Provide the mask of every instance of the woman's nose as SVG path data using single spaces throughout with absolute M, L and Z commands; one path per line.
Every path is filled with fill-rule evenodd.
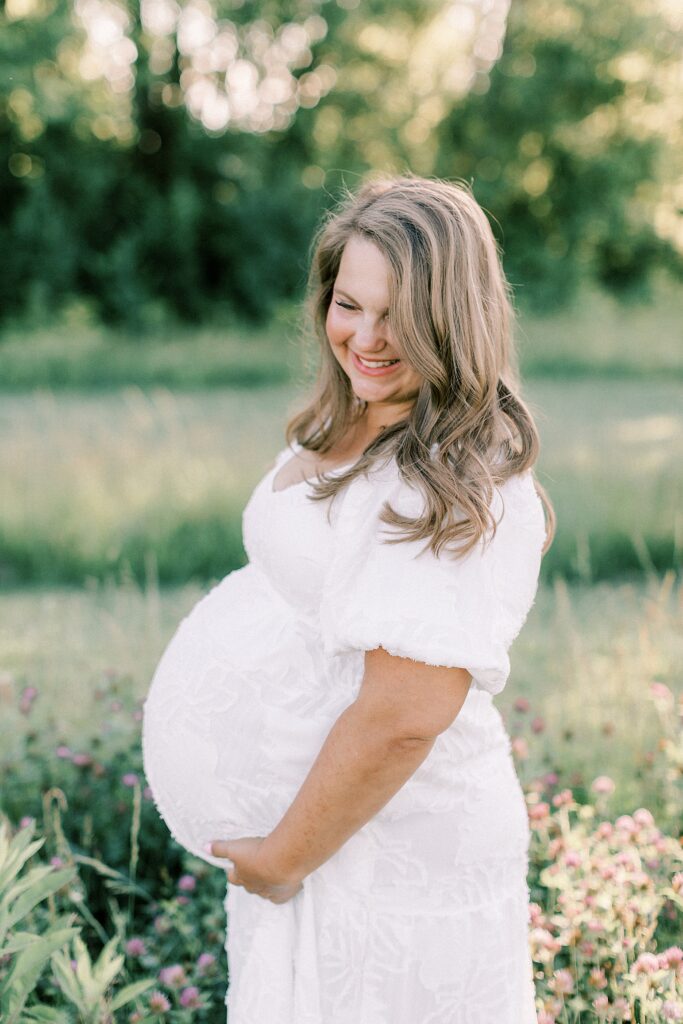
M 380 320 L 373 318 L 363 318 L 356 326 L 355 337 L 356 343 L 361 351 L 373 352 L 380 349 L 385 346 L 387 341 L 386 322 L 384 318 Z

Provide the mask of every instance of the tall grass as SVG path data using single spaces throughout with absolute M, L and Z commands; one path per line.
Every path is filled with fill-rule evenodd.
M 518 338 L 524 376 L 571 379 L 588 377 L 612 380 L 619 378 L 683 379 L 683 289 L 675 283 L 660 282 L 654 289 L 649 301 L 624 304 L 605 293 L 595 290 L 586 290 L 579 294 L 572 306 L 562 312 L 545 316 L 520 316 L 518 326 Z
M 230 327 L 171 328 L 163 334 L 135 337 L 92 325 L 53 325 L 8 333 L 0 340 L 0 390 L 23 391 L 41 387 L 59 390 L 109 390 L 128 385 L 169 387 L 186 390 L 231 386 L 250 388 L 288 381 L 297 375 L 300 367 L 300 356 L 295 341 L 295 334 L 287 319 L 282 317 L 262 330 Z
M 79 583 L 89 576 L 104 578 L 132 573 L 139 581 L 152 577 L 166 583 L 218 578 L 244 562 L 240 517 L 248 497 L 284 443 L 283 428 L 288 415 L 300 401 L 300 392 L 292 386 L 274 386 L 251 391 L 224 388 L 194 394 L 130 387 L 100 395 L 38 391 L 28 395 L 6 395 L 0 406 L 0 470 L 3 498 L 0 508 L 0 583 Z M 558 535 L 543 563 L 544 578 L 607 579 L 625 572 L 662 571 L 682 561 L 683 381 L 585 381 L 530 381 L 526 395 L 542 434 L 542 456 L 537 472 L 557 507 Z
M 41 325 L 31 322 L 5 329 L 0 338 L 0 389 L 6 391 L 30 390 L 34 388 L 106 390 L 131 384 L 195 390 L 229 386 L 252 387 L 305 380 L 316 362 L 299 347 L 300 308 L 294 305 L 282 307 L 272 322 L 259 330 L 236 322 L 190 327 L 161 323 L 144 335 L 132 336 L 96 325 L 77 307 L 60 320 Z M 523 372 L 527 378 L 651 378 L 683 380 L 683 293 L 670 282 L 658 282 L 649 301 L 624 305 L 598 290 L 584 290 L 569 309 L 545 316 L 519 315 L 517 334 Z

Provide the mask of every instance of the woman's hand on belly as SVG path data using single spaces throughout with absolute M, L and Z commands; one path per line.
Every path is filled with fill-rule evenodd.
M 206 844 L 206 851 L 216 857 L 225 858 L 233 862 L 233 866 L 226 869 L 229 884 L 242 886 L 249 892 L 260 896 L 276 904 L 284 904 L 303 888 L 301 880 L 291 880 L 274 876 L 259 857 L 259 849 L 265 837 L 243 837 L 232 841 L 215 840 Z

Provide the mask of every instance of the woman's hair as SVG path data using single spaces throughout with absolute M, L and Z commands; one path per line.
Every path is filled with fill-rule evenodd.
M 466 185 L 407 175 L 369 180 L 355 194 L 346 190 L 338 206 L 327 214 L 314 241 L 307 308 L 321 351 L 314 393 L 286 425 L 287 444 L 294 439 L 306 449 L 324 454 L 346 439 L 368 404 L 356 397 L 349 379 L 332 352 L 324 326 L 345 245 L 352 236 L 370 241 L 383 253 L 389 269 L 389 322 L 400 356 L 424 378 L 410 413 L 403 419 L 386 427 L 366 448 L 352 468 L 327 477 L 322 473 L 312 487 L 311 500 L 328 499 L 377 463 L 393 457 L 404 480 L 420 489 L 424 498 L 424 515 L 413 518 L 399 514 L 385 501 L 380 519 L 405 531 L 389 543 L 426 539 L 436 555 L 445 544 L 456 542 L 458 555 L 469 551 L 495 522 L 490 510 L 494 487 L 536 463 L 540 439 L 532 417 L 519 395 L 517 360 L 512 337 L 513 312 L 510 291 L 488 219 Z M 545 553 L 555 534 L 555 514 L 542 485 L 533 480 L 546 512 Z

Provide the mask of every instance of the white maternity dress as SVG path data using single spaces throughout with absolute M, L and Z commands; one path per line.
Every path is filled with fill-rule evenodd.
M 276 471 L 301 448 L 285 447 L 251 494 L 243 515 L 243 537 L 249 563 L 225 576 L 183 619 L 159 662 L 144 706 L 143 751 L 145 772 L 157 807 L 175 839 L 195 855 L 224 868 L 229 865 L 203 851 L 206 840 L 268 835 L 292 802 L 336 718 L 356 697 L 362 677 L 365 651 L 381 645 L 390 653 L 432 664 L 467 668 L 474 680 L 453 725 L 439 735 L 428 757 L 396 795 L 324 864 L 308 876 L 294 899 L 278 906 L 237 886 L 227 885 L 228 1024 L 536 1024 L 528 928 L 528 817 L 505 726 L 491 699 L 503 689 L 509 673 L 508 649 L 534 602 L 545 532 L 543 511 L 529 472 L 515 476 L 494 492 L 493 511 L 501 521 L 492 544 L 454 562 L 451 555 L 435 557 L 422 542 L 381 543 L 393 531 L 376 518 L 386 499 L 398 511 L 414 514 L 423 499 L 401 479 L 393 459 L 354 481 L 335 498 L 328 524 L 327 504 L 308 501 L 308 480 L 272 491 Z

